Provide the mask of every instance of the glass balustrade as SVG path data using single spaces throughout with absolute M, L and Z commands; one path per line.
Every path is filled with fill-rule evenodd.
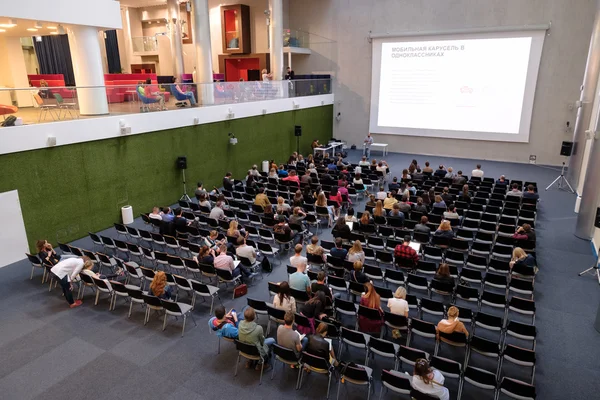
M 152 36 L 148 37 L 144 36 L 145 37 L 131 37 L 132 42 L 132 46 L 133 52 L 158 52 L 158 41 L 156 37 Z

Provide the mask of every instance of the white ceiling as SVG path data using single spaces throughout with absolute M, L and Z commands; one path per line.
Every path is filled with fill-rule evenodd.
M 133 8 L 146 7 L 157 6 L 166 4 L 166 0 L 117 0 L 115 1 L 119 1 L 122 6 L 133 7 Z

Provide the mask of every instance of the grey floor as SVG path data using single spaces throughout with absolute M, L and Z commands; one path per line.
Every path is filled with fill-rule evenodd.
M 294 390 L 296 371 L 277 366 L 275 379 L 270 381 L 270 372 L 264 377 L 262 386 L 258 386 L 258 372 L 243 369 L 242 363 L 237 377 L 232 376 L 237 354 L 230 343 L 222 343 L 221 355 L 217 355 L 217 339 L 207 330 L 208 308 L 200 304 L 194 314 L 198 327 L 189 321 L 184 338 L 180 337 L 180 321 L 171 320 L 165 332 L 161 331 L 161 321 L 154 317 L 147 326 L 143 326 L 143 311 L 136 307 L 131 318 L 127 318 L 127 307 L 120 300 L 115 311 L 109 313 L 106 299 L 94 307 L 91 291 L 84 297 L 84 306 L 70 310 L 58 289 L 48 293 L 47 286 L 40 283 L 40 273 L 29 281 L 30 267 L 27 261 L 22 261 L 0 269 L 0 398 L 8 400 L 44 399 L 49 400 L 71 397 L 103 399 L 197 399 L 238 398 L 250 389 L 252 399 L 297 398 L 325 398 L 326 378 L 311 374 L 298 392 Z M 554 189 L 544 193 L 543 188 L 558 175 L 559 170 L 539 166 L 483 161 L 485 176 L 505 175 L 510 178 L 537 181 L 542 191 L 537 223 L 539 274 L 536 280 L 537 329 L 538 333 L 536 383 L 538 399 L 596 399 L 600 380 L 600 335 L 593 327 L 596 310 L 600 301 L 600 289 L 593 277 L 578 277 L 577 273 L 595 262 L 590 243 L 574 237 L 575 216 L 573 212 L 574 196 Z M 268 300 L 267 282 L 286 279 L 285 262 L 269 276 L 250 287 L 249 297 Z M 433 166 L 440 163 L 470 172 L 476 163 L 472 160 L 428 157 Z M 386 157 L 394 174 L 399 174 L 414 156 L 403 154 L 391 154 Z M 376 357 L 370 364 L 375 368 L 375 396 L 379 395 L 379 370 L 393 368 L 392 362 Z M 341 396 L 351 399 L 366 398 L 366 388 L 342 387 Z M 221 294 L 226 307 L 240 309 L 245 305 L 246 297 L 231 301 L 230 291 Z M 462 399 L 483 399 L 492 397 L 465 386 Z M 364 352 L 345 351 L 341 359 L 359 361 L 364 358 Z M 92 249 L 90 239 L 80 239 L 74 245 Z M 358 161 L 358 152 L 352 152 L 349 160 Z M 332 397 L 336 394 L 338 384 L 333 382 Z M 142 222 L 136 220 L 134 227 L 145 228 Z M 102 233 L 114 236 L 114 228 Z M 330 232 L 325 232 L 320 237 L 330 239 Z M 454 398 L 455 386 L 448 380 Z M 426 159 L 416 156 L 422 166 Z M 389 392 L 386 398 L 399 398 Z M 364 202 L 356 208 L 364 209 Z

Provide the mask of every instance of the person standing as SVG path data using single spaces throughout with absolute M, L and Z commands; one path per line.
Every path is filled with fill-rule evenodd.
M 295 78 L 295 74 L 293 70 L 289 67 L 287 67 L 286 74 L 284 79 L 287 80 L 294 80 Z
M 370 157 L 370 148 L 373 143 L 373 139 L 370 132 L 368 134 L 364 140 L 364 149 L 363 156 L 365 156 L 368 160 Z
M 71 308 L 79 307 L 82 303 L 82 300 L 74 300 L 72 292 L 73 289 L 72 282 L 85 267 L 87 269 L 92 268 L 93 264 L 89 257 L 84 256 L 82 257 L 65 259 L 59 262 L 51 268 L 51 272 L 54 274 L 62 288 L 64 296 Z

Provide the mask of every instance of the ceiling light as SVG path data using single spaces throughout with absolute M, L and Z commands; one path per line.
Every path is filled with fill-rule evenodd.
M 27 31 L 35 32 L 39 29 L 34 28 L 28 28 Z
M 34 27 L 34 28 L 41 29 L 43 27 L 41 22 L 40 21 L 36 21 Z
M 55 26 L 47 26 L 47 29 L 54 30 L 58 28 Z
M 4 29 L 0 29 L 0 33 L 5 32 L 7 31 Z
M 17 25 L 17 21 L 14 19 L 9 19 L 9 21 L 8 23 L 0 24 L 0 28 L 11 28 L 16 26 Z
M 51 35 L 58 35 L 58 32 L 54 31 L 50 32 Z

